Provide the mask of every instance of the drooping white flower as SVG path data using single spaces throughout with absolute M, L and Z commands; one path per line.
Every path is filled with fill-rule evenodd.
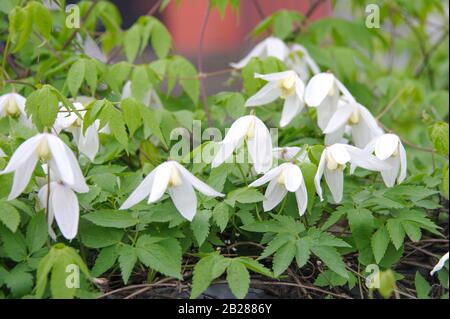
M 330 119 L 326 127 L 323 131 L 325 135 L 325 144 L 333 144 L 341 141 L 345 132 L 347 126 L 349 126 L 354 145 L 360 148 L 363 148 L 376 137 L 383 134 L 383 130 L 378 125 L 376 120 L 367 108 L 356 102 L 346 100 L 348 99 L 344 97 L 339 100 L 338 105 L 334 113 Z
M 266 200 L 263 201 L 263 205 L 264 211 L 270 211 L 279 204 L 289 191 L 295 193 L 300 217 L 305 213 L 308 201 L 307 196 L 307 192 L 302 173 L 299 167 L 291 163 L 284 163 L 270 170 L 266 174 L 249 185 L 251 187 L 258 187 L 268 182 L 269 184 L 265 193 Z
M 343 187 L 344 179 L 343 172 L 347 164 L 347 163 L 373 171 L 379 171 L 389 169 L 390 166 L 372 155 L 363 150 L 350 145 L 336 143 L 325 148 L 321 156 L 317 172 L 315 178 L 315 185 L 317 193 L 322 201 L 323 197 L 321 183 L 322 176 L 325 175 L 325 180 L 332 194 L 333 198 L 336 203 L 340 203 L 343 196 Z
M 384 182 L 387 187 L 393 187 L 397 181 L 398 184 L 405 180 L 407 171 L 407 164 L 406 151 L 399 137 L 394 134 L 383 134 L 372 141 L 363 149 L 370 154 L 374 153 L 377 158 L 389 164 L 390 168 L 380 171 Z M 353 171 L 355 167 L 352 166 Z
M 77 33 L 77 41 L 80 46 L 83 50 L 83 53 L 89 57 L 94 58 L 102 62 L 102 63 L 106 63 L 108 59 L 104 52 L 103 51 L 98 45 L 92 37 L 91 37 L 87 34 L 84 40 L 83 39 L 79 33 Z
M 445 264 L 449 259 L 449 252 L 447 252 L 438 262 L 435 266 L 430 273 L 431 277 L 432 276 L 437 272 L 444 268 Z
M 48 231 L 53 240 L 56 240 L 56 235 L 52 228 L 53 220 L 56 219 L 57 224 L 62 234 L 66 239 L 71 240 L 76 237 L 78 231 L 79 215 L 79 206 L 78 199 L 73 189 L 61 181 L 54 181 L 50 183 L 50 194 L 48 195 L 49 184 L 44 185 L 38 192 L 38 197 L 41 208 L 47 209 L 47 199 L 49 206 L 47 211 Z
M 248 115 L 239 118 L 232 124 L 225 137 L 219 144 L 219 149 L 212 162 L 212 167 L 214 168 L 220 165 L 228 159 L 236 148 L 244 141 L 247 143 L 247 147 L 256 173 L 264 173 L 270 169 L 273 161 L 272 148 L 272 141 L 270 133 L 266 126 L 260 119 L 253 115 Z
M 0 117 L 10 116 L 13 117 L 18 117 L 19 119 L 25 126 L 30 127 L 32 126 L 32 122 L 28 117 L 25 111 L 26 98 L 19 94 L 15 93 L 8 93 L 0 96 Z
M 100 146 L 98 133 L 99 133 L 100 122 L 98 119 L 88 127 L 83 134 L 83 121 L 75 112 L 71 112 L 66 109 L 66 107 L 62 106 L 55 122 L 54 129 L 58 132 L 61 130 L 65 130 L 72 133 L 75 142 L 80 152 L 88 157 L 92 162 L 98 152 Z M 83 106 L 80 102 L 74 102 L 73 105 L 78 111 L 79 115 L 83 118 L 86 113 L 86 110 L 82 110 Z
M 286 60 L 286 65 L 294 70 L 304 82 L 308 81 L 312 75 L 320 73 L 320 69 L 316 63 L 312 58 L 306 48 L 299 44 L 293 44 L 290 48 L 290 53 Z
M 289 49 L 287 45 L 280 39 L 275 37 L 269 37 L 264 40 L 255 46 L 251 51 L 245 58 L 240 61 L 236 63 L 230 63 L 231 66 L 236 69 L 243 69 L 252 58 L 257 57 L 264 59 L 268 57 L 273 57 L 277 58 L 283 62 L 289 54 Z
M 345 87 L 332 73 L 319 73 L 312 77 L 306 86 L 305 91 L 304 99 L 307 105 L 311 107 L 316 107 L 317 109 L 318 126 L 323 130 L 325 130 L 331 118 L 336 111 L 340 99 L 343 95 L 348 103 L 356 103 L 356 101 L 349 91 Z
M 152 107 L 156 109 L 160 109 L 164 107 L 163 106 L 162 102 L 155 89 L 151 88 L 145 94 L 141 102 L 145 105 L 148 106 Z M 128 81 L 124 84 L 122 92 L 121 97 L 122 100 L 128 98 L 132 96 L 131 85 L 131 81 Z
M 11 200 L 17 197 L 21 194 L 28 184 L 37 163 L 39 159 L 49 164 L 51 170 L 55 171 L 63 183 L 69 186 L 74 190 L 78 192 L 87 192 L 89 188 L 86 183 L 76 158 L 68 146 L 56 136 L 48 133 L 42 133 L 30 138 L 20 145 L 11 157 L 7 166 L 0 174 L 15 172 L 14 176 L 13 185 L 10 193 L 8 199 Z
M 273 149 L 273 154 L 275 158 L 280 159 L 287 161 L 297 160 L 298 161 L 303 163 L 306 162 L 310 162 L 308 156 L 307 152 L 302 152 L 302 149 L 299 147 L 278 147 Z
M 194 189 L 195 189 L 208 196 L 218 196 L 223 197 L 224 195 L 216 191 L 193 175 L 185 168 L 177 162 L 173 161 L 167 161 L 156 167 L 142 182 L 122 205 L 120 209 L 127 209 L 138 203 L 148 196 L 148 203 L 154 203 L 160 200 L 163 195 L 167 190 L 175 206 L 182 216 L 191 222 L 196 214 L 197 206 L 197 198 Z
M 281 98 L 285 100 L 280 122 L 280 126 L 283 127 L 289 124 L 293 119 L 297 115 L 303 110 L 304 106 L 303 96 L 305 87 L 303 82 L 294 71 L 287 71 L 283 72 L 275 73 L 265 75 L 255 74 L 255 78 L 260 78 L 269 82 L 254 95 L 248 99 L 245 105 L 248 107 L 264 105 L 272 102 L 279 98 Z

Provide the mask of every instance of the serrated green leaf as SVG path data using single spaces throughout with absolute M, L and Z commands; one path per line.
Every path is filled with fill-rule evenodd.
M 389 245 L 390 239 L 389 234 L 385 226 L 382 226 L 372 235 L 371 242 L 372 249 L 375 259 L 375 260 L 378 264 L 384 256 Z
M 291 241 L 289 241 L 278 249 L 275 253 L 273 260 L 273 272 L 275 277 L 279 277 L 289 266 L 292 262 L 296 254 L 296 246 L 295 242 Z
M 295 257 L 298 267 L 301 268 L 305 265 L 309 259 L 310 255 L 310 249 L 308 240 L 303 238 L 300 238 L 300 239 L 296 241 L 296 250 Z
M 431 286 L 421 274 L 417 271 L 415 277 L 415 286 L 417 294 L 418 299 L 429 299 L 429 294 L 431 290 Z
M 209 233 L 210 229 L 210 223 L 209 219 L 211 218 L 211 211 L 205 210 L 201 210 L 203 211 L 198 211 L 192 222 L 190 226 L 193 232 L 195 238 L 198 244 L 198 246 L 201 246 L 205 241 Z
M 138 223 L 138 219 L 134 217 L 130 212 L 124 211 L 120 211 L 104 209 L 102 210 L 98 210 L 82 216 L 83 218 L 99 226 L 105 227 L 118 228 L 125 228 L 133 226 Z
M 129 245 L 124 245 L 120 247 L 119 252 L 119 259 L 118 257 L 119 264 L 121 271 L 122 277 L 124 284 L 127 284 L 138 257 L 135 248 Z
M 17 229 L 20 223 L 20 215 L 16 208 L 8 203 L 4 201 L 0 201 L 0 222 L 1 222 L 14 233 Z
M 73 63 L 68 72 L 67 77 L 67 84 L 72 96 L 76 98 L 78 91 L 80 88 L 84 79 L 86 71 L 86 66 L 85 59 L 80 59 Z
M 342 259 L 341 255 L 337 251 L 335 248 L 332 247 L 316 246 L 311 248 L 312 252 L 323 261 L 325 265 L 329 267 L 330 269 L 338 274 L 343 277 L 348 279 L 349 277 L 345 264 Z
M 405 232 L 402 226 L 401 221 L 402 220 L 396 219 L 389 219 L 386 224 L 387 229 L 389 233 L 390 239 L 391 237 L 392 242 L 397 250 L 403 245 L 405 234 Z
M 243 299 L 247 295 L 249 287 L 250 281 L 250 276 L 248 271 L 245 265 L 238 260 L 240 259 L 234 259 L 230 264 L 227 270 L 227 281 L 230 288 L 233 294 L 239 299 Z
M 214 221 L 221 231 L 222 232 L 224 231 L 228 223 L 230 215 L 229 214 L 230 209 L 228 205 L 222 202 L 216 205 L 213 210 L 212 215 Z
M 44 246 L 46 242 L 48 237 L 47 230 L 47 222 L 46 217 L 43 211 L 39 213 L 32 217 L 27 227 L 26 238 L 27 247 L 30 253 L 34 253 Z

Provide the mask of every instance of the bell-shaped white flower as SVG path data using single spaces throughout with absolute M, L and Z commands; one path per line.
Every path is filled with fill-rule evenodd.
M 48 231 L 53 240 L 56 240 L 56 235 L 52 228 L 53 220 L 56 219 L 57 224 L 62 234 L 66 239 L 71 240 L 76 237 L 78 231 L 79 215 L 79 206 L 78 199 L 73 189 L 61 181 L 54 181 L 50 183 L 50 194 L 48 195 L 49 184 L 44 185 L 39 191 L 38 196 L 39 202 L 41 207 L 47 210 Z M 49 205 L 48 210 L 47 207 L 47 200 Z
M 344 97 L 339 100 L 338 105 L 334 113 L 330 119 L 326 127 L 323 131 L 325 135 L 325 144 L 333 144 L 341 141 L 346 130 L 349 125 L 354 145 L 359 148 L 363 148 L 376 137 L 383 134 L 383 130 L 378 125 L 376 120 L 367 108 L 356 102 L 349 101 Z
M 247 144 L 248 151 L 256 173 L 264 173 L 272 167 L 273 158 L 272 149 L 272 141 L 270 133 L 266 126 L 260 119 L 253 115 L 248 115 L 239 118 L 232 124 L 225 137 L 219 144 L 219 148 L 212 162 L 212 167 L 215 168 L 230 158 L 234 150 L 239 147 L 244 140 Z
M 344 179 L 343 172 L 347 164 L 347 163 L 373 171 L 382 171 L 390 168 L 390 166 L 369 153 L 365 151 L 350 145 L 336 143 L 325 148 L 321 156 L 317 172 L 315 178 L 315 185 L 317 193 L 322 201 L 323 197 L 321 183 L 322 176 L 325 175 L 325 180 L 336 204 L 340 203 L 343 197 Z
M 19 146 L 10 159 L 8 164 L 0 174 L 15 172 L 11 191 L 7 199 L 11 200 L 17 197 L 21 194 L 28 184 L 37 163 L 39 159 L 48 163 L 50 169 L 56 172 L 61 178 L 62 182 L 78 192 L 87 192 L 89 189 L 86 183 L 76 158 L 74 154 L 66 144 L 56 136 L 48 133 L 42 133 L 30 138 Z
M 345 97 L 348 103 L 356 103 L 355 99 L 342 83 L 331 73 L 319 73 L 312 77 L 306 86 L 305 91 L 304 100 L 308 106 L 317 108 L 317 113 L 318 125 L 323 131 L 326 128 L 331 118 L 336 111 L 339 101 L 342 96 Z
M 383 134 L 372 141 L 363 149 L 370 154 L 374 153 L 377 158 L 389 164 L 390 168 L 380 171 L 384 182 L 387 187 L 393 187 L 397 181 L 398 184 L 405 180 L 407 173 L 407 162 L 406 151 L 399 137 L 394 134 Z M 354 170 L 355 166 L 351 168 Z
M 431 277 L 432 276 L 437 272 L 444 268 L 445 264 L 449 259 L 449 252 L 447 252 L 438 262 L 435 266 L 430 273 Z
M 163 106 L 162 102 L 155 89 L 152 88 L 145 92 L 144 96 L 141 102 L 145 105 L 156 109 L 160 109 L 164 107 Z M 122 91 L 121 98 L 122 100 L 127 98 L 132 97 L 131 85 L 131 81 L 127 81 L 124 85 Z
M 270 211 L 279 204 L 289 191 L 295 193 L 300 217 L 305 213 L 308 201 L 307 192 L 302 173 L 299 167 L 291 163 L 284 163 L 270 170 L 266 174 L 249 185 L 251 187 L 258 187 L 268 182 L 269 183 L 265 193 L 266 200 L 263 201 L 263 205 L 264 211 Z
M 303 110 L 304 106 L 303 96 L 304 94 L 304 84 L 303 82 L 294 71 L 287 71 L 283 72 L 275 73 L 265 75 L 255 74 L 255 78 L 260 78 L 269 82 L 254 95 L 248 99 L 245 105 L 248 107 L 264 105 L 272 102 L 279 98 L 281 98 L 285 100 L 280 122 L 280 126 L 283 127 L 289 124 L 293 119 L 297 115 Z
M 223 197 L 224 195 L 216 191 L 193 175 L 185 168 L 176 161 L 167 161 L 156 167 L 142 182 L 122 205 L 120 209 L 127 209 L 138 203 L 148 196 L 148 203 L 154 203 L 160 200 L 163 195 L 167 190 L 175 206 L 182 216 L 191 222 L 196 214 L 197 206 L 197 198 L 194 189 L 195 189 L 208 196 L 218 196 Z
M 288 67 L 295 71 L 304 82 L 308 81 L 312 75 L 320 73 L 320 69 L 316 63 L 312 58 L 306 48 L 299 44 L 293 44 L 290 49 L 290 53 L 285 62 Z
M 236 69 L 243 69 L 252 58 L 257 57 L 263 59 L 269 57 L 273 57 L 277 58 L 283 62 L 289 54 L 289 49 L 287 45 L 280 39 L 275 37 L 269 37 L 264 40 L 255 46 L 251 51 L 245 58 L 240 61 L 236 63 L 230 63 L 231 66 Z
M 25 108 L 26 98 L 19 94 L 15 93 L 8 93 L 0 96 L 0 117 L 10 116 L 13 117 L 18 117 L 22 124 L 28 127 L 32 127 L 32 123 L 25 112 Z
M 275 158 L 284 160 L 285 161 L 290 161 L 294 160 L 298 161 L 302 163 L 309 162 L 308 154 L 306 152 L 302 152 L 302 149 L 299 147 L 276 147 L 278 148 L 273 148 L 273 154 Z
M 86 156 L 92 161 L 95 157 L 99 150 L 100 143 L 98 134 L 99 132 L 100 121 L 97 120 L 87 128 L 83 134 L 83 121 L 76 113 L 68 111 L 64 106 L 62 106 L 55 122 L 54 128 L 59 134 L 59 131 L 64 130 L 72 133 L 75 142 L 80 152 Z M 80 102 L 74 102 L 73 105 L 77 110 L 81 110 L 78 112 L 83 118 L 86 112 L 87 111 L 82 110 L 83 106 Z

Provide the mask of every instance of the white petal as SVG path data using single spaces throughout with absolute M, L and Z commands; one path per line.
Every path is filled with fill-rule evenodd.
M 66 239 L 70 240 L 76 237 L 78 229 L 79 215 L 79 207 L 78 200 L 74 192 L 69 187 L 59 183 L 55 183 L 52 190 L 52 185 L 50 186 L 51 198 L 51 204 L 53 208 L 53 212 L 55 216 L 56 221 L 62 234 Z
M 280 126 L 283 127 L 289 124 L 293 119 L 293 118 L 301 112 L 304 106 L 303 102 L 298 96 L 293 94 L 293 95 L 288 96 L 285 100 L 284 106 L 282 112 L 280 123 Z
M 167 189 L 170 179 L 173 173 L 174 165 L 170 162 L 165 162 L 157 167 L 155 170 L 155 174 L 150 195 L 149 198 L 148 203 L 153 203 L 158 201 L 163 195 Z
M 289 161 L 295 158 L 299 153 L 300 155 L 301 148 L 299 147 L 280 147 L 278 148 L 274 148 L 273 150 L 273 154 L 275 158 L 282 159 L 288 161 Z
M 25 189 L 29 182 L 35 167 L 38 160 L 36 156 L 31 156 L 27 162 L 26 162 L 15 171 L 14 176 L 12 188 L 10 193 L 8 197 L 8 201 L 17 198 Z
M 376 139 L 373 139 L 369 144 L 368 143 L 364 149 L 364 153 L 365 152 L 368 154 L 372 155 L 374 151 L 376 142 Z M 350 174 L 353 174 L 357 167 L 357 165 L 353 162 L 352 161 L 350 168 Z
M 307 208 L 308 204 L 308 198 L 306 186 L 303 180 L 299 188 L 295 193 L 297 204 L 300 216 L 303 216 Z
M 293 71 L 282 71 L 284 72 L 280 72 L 268 74 L 260 74 L 256 73 L 255 76 L 255 78 L 263 79 L 263 80 L 271 82 L 278 82 L 278 81 L 286 79 L 286 78 L 293 77 L 297 80 L 298 80 L 298 78 L 297 74 Z
M 102 62 L 105 63 L 107 62 L 107 58 L 96 42 L 88 35 L 87 35 L 85 40 L 84 47 L 84 51 L 87 56 L 97 59 Z
M 222 142 L 220 142 L 218 151 L 214 158 L 212 163 L 212 167 L 214 168 L 220 165 L 228 159 L 232 154 L 234 150 L 239 144 L 242 140 L 247 132 L 248 129 L 251 122 L 254 121 L 254 116 L 244 116 L 236 120 L 231 126 Z
M 266 212 L 271 210 L 279 204 L 286 195 L 287 194 L 287 190 L 283 185 L 279 184 L 277 180 L 272 180 L 269 184 L 266 190 L 265 195 L 266 199 L 263 203 L 263 207 Z
M 219 196 L 220 197 L 224 197 L 225 195 L 218 192 L 208 185 L 196 177 L 180 164 L 178 162 L 172 161 L 172 162 L 181 174 L 185 180 L 189 183 L 196 189 L 205 195 L 215 197 Z
M 127 81 L 124 85 L 122 89 L 121 98 L 122 100 L 128 98 L 132 96 L 131 89 L 131 81 Z
M 278 38 L 274 37 L 268 37 L 265 41 L 266 46 L 265 46 L 267 54 L 267 57 L 274 57 L 282 61 L 284 61 L 289 52 L 289 49 L 285 42 Z
M 351 160 L 351 156 L 348 150 L 348 145 L 340 144 L 341 143 L 337 143 L 327 147 L 327 152 L 329 152 L 334 160 L 338 163 L 338 164 L 343 165 L 350 161 Z
M 365 151 L 350 145 L 346 145 L 346 148 L 351 157 L 351 162 L 357 166 L 365 169 L 375 171 L 388 170 L 392 167 L 387 163 L 380 160 L 374 156 Z
M 261 177 L 250 184 L 249 187 L 259 187 L 275 178 L 277 178 L 281 172 L 284 166 L 284 164 L 281 165 L 276 167 L 270 170 Z
M 449 253 L 447 252 L 439 261 L 435 266 L 431 272 L 430 273 L 431 277 L 432 276 L 437 272 L 444 268 L 445 264 L 449 259 Z
M 120 208 L 122 210 L 127 209 L 133 206 L 141 201 L 146 197 L 150 195 L 153 183 L 155 173 L 154 169 L 150 174 L 146 176 L 139 186 L 135 189 L 125 202 L 124 202 Z
M 237 69 L 241 69 L 246 66 L 251 59 L 255 57 L 261 57 L 264 53 L 266 44 L 265 41 L 263 41 L 255 46 L 247 56 L 237 63 L 229 63 L 232 67 Z
M 404 181 L 406 177 L 407 173 L 407 162 L 406 151 L 404 147 L 400 141 L 399 146 L 400 165 L 400 174 L 398 178 L 398 183 L 400 183 Z
M 324 100 L 330 92 L 335 84 L 335 78 L 333 74 L 329 73 L 319 73 L 312 77 L 307 85 L 305 89 L 305 101 L 309 106 L 316 107 L 320 105 Z
M 290 192 L 296 192 L 303 182 L 303 176 L 301 171 L 299 167 L 298 166 L 291 163 L 286 163 L 286 165 L 284 169 L 284 179 L 286 189 Z
M 274 82 L 269 82 L 264 86 L 254 95 L 247 100 L 245 106 L 249 107 L 254 106 L 256 106 L 268 104 L 274 101 L 281 96 L 281 92 L 278 86 L 278 83 Z
M 346 130 L 346 126 L 344 125 L 332 133 L 329 133 L 325 135 L 325 139 L 324 140 L 325 145 L 330 145 L 338 143 L 340 144 L 342 143 L 346 143 L 346 142 L 344 138 L 344 134 Z
M 267 172 L 272 166 L 273 161 L 272 148 L 272 143 L 271 136 L 269 131 L 263 122 L 259 118 L 254 117 L 255 123 L 255 136 L 247 141 L 248 149 L 251 158 L 254 164 L 253 166 L 255 170 L 258 174 Z
M 333 116 L 331 117 L 327 126 L 323 132 L 325 134 L 329 134 L 341 129 L 344 128 L 351 116 L 353 111 L 355 110 L 354 106 L 353 106 L 349 104 L 340 104 L 337 109 Z
M 384 160 L 390 157 L 394 154 L 394 152 L 398 150 L 400 142 L 400 140 L 397 135 L 393 134 L 384 134 L 376 139 L 375 146 L 375 154 L 380 160 Z
M 337 94 L 333 94 L 331 95 L 327 95 L 320 105 L 316 108 L 317 110 L 317 122 L 320 129 L 325 130 L 325 129 L 334 113 L 335 113 L 339 103 L 339 95 Z
M 9 173 L 16 170 L 26 162 L 30 160 L 30 158 L 35 157 L 37 158 L 37 154 L 36 151 L 37 147 L 41 140 L 44 136 L 43 134 L 39 134 L 22 143 L 16 150 L 10 159 L 7 166 L 4 170 L 0 172 L 0 174 L 4 174 Z
M 386 170 L 382 170 L 381 173 L 384 182 L 387 187 L 393 187 L 395 184 L 396 180 L 399 175 L 400 167 L 400 160 L 398 156 L 394 157 L 386 158 L 385 162 L 391 166 L 391 168 Z
M 182 181 L 181 185 L 172 187 L 169 188 L 169 193 L 175 206 L 182 216 L 188 220 L 192 221 L 196 213 L 197 207 L 197 198 L 193 188 L 189 181 L 182 177 L 183 181 Z
M 63 182 L 72 186 L 75 182 L 75 178 L 74 173 L 70 164 L 70 159 L 66 148 L 64 143 L 57 137 L 53 135 L 49 134 L 45 134 L 47 139 L 48 145 L 51 152 L 50 169 L 57 169 Z
M 98 132 L 95 123 L 90 126 L 89 126 L 86 131 L 84 135 L 81 130 L 78 143 L 78 147 L 81 153 L 85 155 L 92 161 L 93 161 L 99 149 L 99 141 Z
M 343 193 L 343 184 L 344 182 L 343 171 L 338 169 L 337 170 L 333 170 L 325 169 L 324 173 L 326 182 L 332 194 L 335 203 L 339 203 L 342 201 Z
M 336 78 L 335 77 L 336 85 L 341 92 L 342 92 L 344 96 L 350 103 L 355 104 L 356 104 L 356 101 L 354 97 L 353 96 L 343 84 Z
M 321 181 L 324 171 L 326 164 L 326 148 L 322 153 L 319 163 L 318 167 L 314 180 L 316 191 L 322 202 L 323 200 L 323 192 L 321 186 Z

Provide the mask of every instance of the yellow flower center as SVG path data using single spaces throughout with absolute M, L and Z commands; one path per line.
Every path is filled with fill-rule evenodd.
M 397 147 L 392 154 L 391 157 L 395 157 L 399 154 L 399 150 L 398 147 Z
M 295 93 L 295 84 L 296 80 L 294 76 L 290 76 L 280 81 L 279 86 L 279 87 L 281 91 L 281 97 L 284 98 L 290 96 Z
M 337 163 L 337 162 L 330 153 L 327 153 L 327 168 L 330 170 L 344 170 L 346 166 L 345 164 L 341 164 Z
M 43 138 L 39 143 L 37 149 L 37 153 L 39 158 L 43 161 L 47 161 L 52 158 L 50 157 L 52 156 L 51 151 L 48 144 L 47 138 Z
M 246 134 L 246 136 L 247 140 L 252 139 L 255 137 L 255 122 L 253 118 L 249 124 Z
M 357 110 L 353 111 L 349 119 L 349 121 L 348 121 L 350 125 L 354 125 L 359 123 L 360 119 L 360 113 L 358 109 L 355 109 Z
M 174 187 L 179 186 L 182 184 L 182 180 L 177 169 L 174 167 L 172 167 L 171 170 L 171 175 L 169 181 L 168 187 Z
M 282 170 L 277 179 L 277 183 L 283 185 L 285 184 L 285 175 L 284 170 Z
M 6 113 L 10 116 L 15 117 L 19 115 L 20 114 L 20 110 L 18 106 L 14 97 L 13 96 L 9 96 L 6 102 Z

